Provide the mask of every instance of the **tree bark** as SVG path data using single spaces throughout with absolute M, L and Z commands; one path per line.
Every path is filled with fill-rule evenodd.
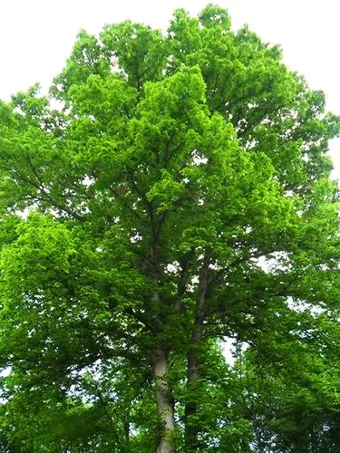
M 155 386 L 157 410 L 163 425 L 163 428 L 159 437 L 156 453 L 175 453 L 176 451 L 172 441 L 175 428 L 174 403 L 170 387 L 167 381 L 168 369 L 168 354 L 162 347 L 155 347 L 152 352 L 153 374 Z
M 196 393 L 199 376 L 199 358 L 203 332 L 203 322 L 206 296 L 208 288 L 209 278 L 210 251 L 206 251 L 201 269 L 196 300 L 194 324 L 191 339 L 191 343 L 187 357 L 187 389 L 188 395 L 185 410 L 185 435 L 186 453 L 192 453 L 200 451 L 199 440 L 198 438 L 199 428 L 195 419 L 198 407 Z
M 192 349 L 188 352 L 187 361 L 187 399 L 185 407 L 185 437 L 186 453 L 193 453 L 199 451 L 198 433 L 199 431 L 195 417 L 198 407 L 195 392 L 199 375 L 199 360 L 198 355 L 199 353 L 197 349 Z M 201 326 L 197 325 L 194 331 L 193 338 L 195 335 L 195 340 L 192 339 L 192 346 L 196 348 L 202 336 Z

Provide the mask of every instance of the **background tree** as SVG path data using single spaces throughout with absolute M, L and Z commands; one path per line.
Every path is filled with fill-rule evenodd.
M 302 77 L 290 72 L 282 62 L 280 48 L 265 44 L 247 28 L 232 32 L 227 11 L 209 4 L 196 19 L 178 9 L 165 35 L 146 26 L 129 22 L 105 27 L 99 38 L 81 32 L 66 66 L 51 88 L 51 99 L 40 97 L 37 87 L 13 97 L 11 102 L 0 106 L 1 282 L 1 365 L 10 372 L 3 385 L 4 434 L 8 443 L 23 451 L 156 451 L 160 453 L 180 451 L 251 451 L 252 446 L 263 452 L 272 435 L 286 440 L 277 448 L 297 448 L 280 419 L 274 428 L 259 390 L 262 363 L 275 363 L 279 337 L 289 354 L 308 345 L 308 329 L 296 314 L 299 307 L 307 305 L 328 314 L 330 327 L 336 318 L 339 292 L 339 230 L 337 186 L 328 179 L 332 166 L 326 154 L 329 140 L 339 133 L 339 118 L 325 112 L 323 93 L 311 91 Z M 248 370 L 251 386 L 243 391 L 243 376 L 228 369 L 218 344 L 227 336 L 250 346 Z M 274 391 L 290 422 L 297 416 L 284 392 L 297 352 L 281 365 L 285 371 L 265 383 L 269 394 Z M 334 363 L 320 352 L 324 325 L 306 317 L 315 334 L 313 355 L 325 378 L 333 372 Z M 254 413 L 245 413 L 248 404 L 238 405 L 238 398 L 258 392 Z M 299 367 L 300 376 L 311 372 L 308 356 Z M 338 393 L 336 377 L 330 383 L 329 395 Z M 331 328 L 334 344 L 338 344 L 337 330 Z M 312 387 L 321 396 L 322 384 Z M 303 388 L 303 378 L 293 383 Z M 324 436 L 319 424 L 317 437 Z M 27 424 L 19 423 L 29 414 Z M 301 405 L 309 411 L 307 400 Z

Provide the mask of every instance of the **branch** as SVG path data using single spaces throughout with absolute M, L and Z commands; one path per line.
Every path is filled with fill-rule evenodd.
M 189 277 L 189 270 L 192 259 L 195 253 L 195 249 L 191 249 L 185 256 L 182 261 L 181 266 L 181 272 L 178 284 L 177 292 L 177 296 L 174 308 L 176 312 L 180 312 L 183 308 L 183 297 L 185 293 Z
M 274 250 L 266 253 L 261 252 L 257 252 L 249 255 L 238 258 L 231 262 L 230 265 L 223 268 L 217 271 L 215 275 L 211 280 L 209 284 L 210 289 L 212 285 L 217 283 L 225 274 L 231 271 L 231 269 L 238 265 L 248 261 L 251 259 L 258 258 L 262 256 L 267 256 L 274 252 Z
M 15 168 L 10 169 L 14 172 L 18 179 L 35 188 L 44 196 L 42 197 L 36 196 L 35 199 L 41 201 L 47 201 L 54 207 L 68 214 L 68 215 L 81 222 L 85 222 L 85 218 L 76 213 L 66 206 L 62 205 L 50 196 L 41 185 L 42 184 L 38 179 L 38 182 L 33 181 L 29 178 L 23 176 L 19 170 Z
M 111 186 L 110 185 L 109 190 L 117 199 L 121 200 L 124 207 L 125 208 L 130 212 L 141 222 L 145 224 L 145 220 L 128 204 L 123 202 L 121 195 Z

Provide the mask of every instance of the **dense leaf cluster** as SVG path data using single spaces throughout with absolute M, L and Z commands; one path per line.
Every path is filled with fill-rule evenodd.
M 13 453 L 112 452 L 278 452 L 336 452 L 339 447 L 340 334 L 338 325 L 340 292 L 338 190 L 329 177 L 332 166 L 327 154 L 329 141 L 339 133 L 340 119 L 325 111 L 324 93 L 310 90 L 304 79 L 282 64 L 280 49 L 264 43 L 246 27 L 232 32 L 227 11 L 209 4 L 196 19 L 177 9 L 166 34 L 131 21 L 105 27 L 98 38 L 82 31 L 62 73 L 56 77 L 48 98 L 41 97 L 37 86 L 0 104 L 0 303 L 0 354 L 2 373 L 0 416 L 0 451 Z M 227 365 L 223 351 L 226 338 L 234 340 L 236 364 Z

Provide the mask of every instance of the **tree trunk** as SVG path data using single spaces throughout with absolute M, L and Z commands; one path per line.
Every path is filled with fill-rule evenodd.
M 173 436 L 175 428 L 174 407 L 174 403 L 170 388 L 167 381 L 168 367 L 168 354 L 163 348 L 157 347 L 152 351 L 153 373 L 155 386 L 157 410 L 163 424 L 163 428 L 159 438 L 156 453 L 175 453 L 176 449 L 173 445 Z
M 198 427 L 195 418 L 197 411 L 197 401 L 195 393 L 196 393 L 197 382 L 199 377 L 199 360 L 198 356 L 199 352 L 196 348 L 201 338 L 201 330 L 197 324 L 194 334 L 195 333 L 196 340 L 188 354 L 187 359 L 187 399 L 185 409 L 185 436 L 186 452 L 189 453 L 199 452 L 198 431 Z
M 195 310 L 195 316 L 190 348 L 187 357 L 187 400 L 185 410 L 185 435 L 186 453 L 192 453 L 200 451 L 199 439 L 198 438 L 199 428 L 195 417 L 197 413 L 197 397 L 196 393 L 199 376 L 199 358 L 203 332 L 203 325 L 205 302 L 209 281 L 208 276 L 211 253 L 208 249 L 205 254 L 199 278 L 198 290 L 197 294 Z

